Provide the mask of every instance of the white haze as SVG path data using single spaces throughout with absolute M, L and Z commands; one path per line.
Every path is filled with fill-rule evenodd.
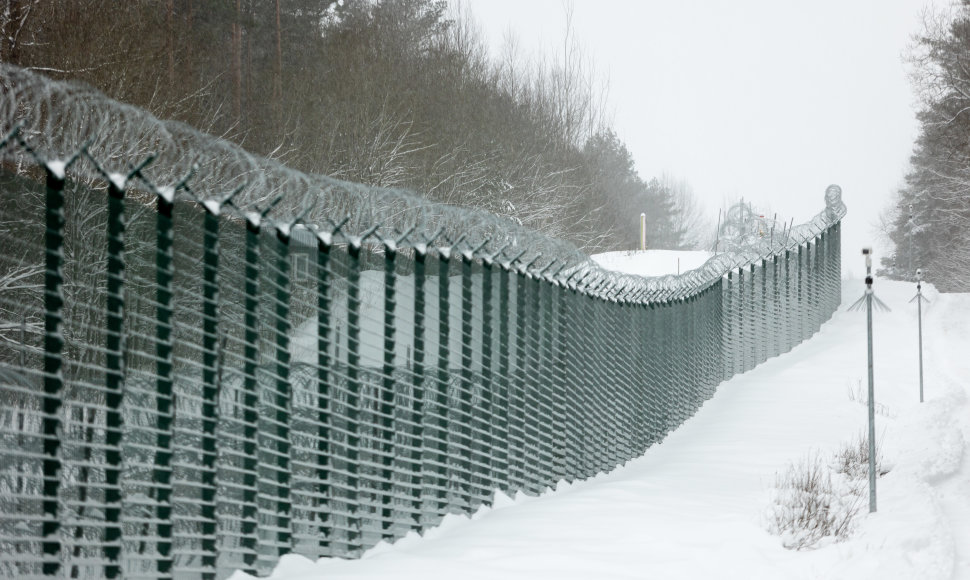
M 824 188 L 831 183 L 841 184 L 848 209 L 843 236 L 846 271 L 859 273 L 863 269 L 859 248 L 875 244 L 877 256 L 889 253 L 873 230 L 880 212 L 890 204 L 892 193 L 904 176 L 916 131 L 914 100 L 903 59 L 912 36 L 920 30 L 925 0 L 819 0 L 811 3 L 770 0 L 572 0 L 471 0 L 468 4 L 496 56 L 510 33 L 519 39 L 524 55 L 542 53 L 552 56 L 563 52 L 566 7 L 572 5 L 574 31 L 586 55 L 609 84 L 609 107 L 616 130 L 632 152 L 642 178 L 668 173 L 688 180 L 715 223 L 719 208 L 742 197 L 764 211 L 803 222 L 822 209 Z M 943 8 L 948 0 L 935 0 Z

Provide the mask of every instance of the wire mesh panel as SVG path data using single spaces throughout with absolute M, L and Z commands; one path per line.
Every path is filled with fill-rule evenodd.
M 374 544 L 435 526 L 447 513 L 466 513 L 492 501 L 496 491 L 533 493 L 612 469 L 642 453 L 692 416 L 721 382 L 791 348 L 818 330 L 840 304 L 840 220 L 845 211 L 835 185 L 826 192 L 826 208 L 815 220 L 746 253 L 718 255 L 696 272 L 651 280 L 606 272 L 559 245 L 476 213 L 461 234 L 434 221 L 451 211 L 403 197 L 393 198 L 425 212 L 406 224 L 366 216 L 313 220 L 271 189 L 260 193 L 209 188 L 208 174 L 169 181 L 164 172 L 149 174 L 152 160 L 77 148 L 60 157 L 31 146 L 26 136 L 41 136 L 4 120 L 0 180 L 0 399 L 0 577 L 226 578 L 235 569 L 266 575 L 284 553 L 355 558 Z M 232 184 L 245 156 L 207 167 Z M 100 166 L 103 158 L 128 171 L 117 175 Z M 530 248 L 533 242 L 553 251 L 548 258 Z

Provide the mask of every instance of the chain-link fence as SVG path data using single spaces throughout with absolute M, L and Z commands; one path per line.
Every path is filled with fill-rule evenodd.
M 148 172 L 150 158 L 109 155 L 83 144 L 69 153 L 35 145 L 27 101 L 2 115 L 0 200 L 0 577 L 224 578 L 234 569 L 266 574 L 282 554 L 355 557 L 378 542 L 433 527 L 447 513 L 468 513 L 492 501 L 495 491 L 531 493 L 613 469 L 660 441 L 711 397 L 718 383 L 783 352 L 812 335 L 840 303 L 840 220 L 845 210 L 835 185 L 826 192 L 826 209 L 811 223 L 741 254 L 718 255 L 697 271 L 677 277 L 646 279 L 608 273 L 562 249 L 562 245 L 469 211 L 468 236 L 448 229 L 434 205 L 407 197 L 406 207 L 421 207 L 429 221 L 339 221 L 278 214 L 270 191 L 244 201 L 237 195 L 204 196 L 191 178 L 167 181 Z M 6 87 L 27 81 L 4 68 Z M 105 164 L 127 168 L 122 175 L 104 170 Z M 45 115 L 64 100 L 50 97 Z M 560 248 L 551 260 L 539 251 Z

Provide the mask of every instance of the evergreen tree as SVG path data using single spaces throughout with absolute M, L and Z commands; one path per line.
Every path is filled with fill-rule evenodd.
M 917 90 L 923 103 L 917 117 L 921 128 L 911 160 L 912 168 L 900 190 L 890 221 L 888 234 L 895 246 L 895 254 L 884 261 L 882 273 L 902 279 L 913 279 L 915 268 L 922 268 L 927 279 L 945 291 L 970 290 L 970 143 L 966 137 L 970 132 L 970 2 L 965 0 L 951 22 L 930 19 L 911 58 Z

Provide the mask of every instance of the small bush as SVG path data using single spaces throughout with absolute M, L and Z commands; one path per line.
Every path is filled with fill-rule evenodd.
M 854 385 L 847 383 L 847 392 L 849 400 L 860 404 L 866 406 L 868 405 L 868 388 L 862 386 L 861 380 L 857 380 Z M 895 417 L 895 413 L 891 411 L 889 407 L 876 401 L 874 407 L 874 412 L 878 415 L 891 418 Z
M 784 475 L 776 477 L 774 494 L 768 513 L 768 530 L 780 536 L 785 548 L 798 550 L 816 548 L 826 537 L 839 542 L 849 536 L 853 528 L 853 522 L 862 504 L 863 489 L 859 481 L 840 473 L 836 473 L 815 454 L 800 463 L 790 465 Z
M 836 453 L 833 463 L 835 471 L 852 479 L 868 481 L 869 459 L 869 443 L 867 434 L 863 431 L 857 438 L 846 444 Z M 884 469 L 880 449 L 877 444 L 876 451 L 876 472 L 879 477 L 888 473 L 888 469 Z

